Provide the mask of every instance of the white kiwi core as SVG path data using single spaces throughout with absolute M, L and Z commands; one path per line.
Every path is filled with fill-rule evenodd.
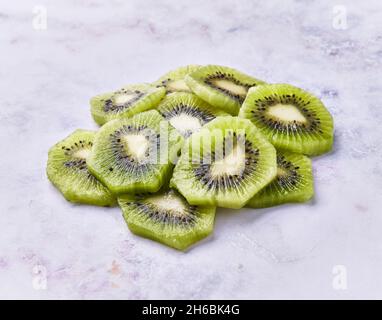
M 282 121 L 285 122 L 291 122 L 295 121 L 301 123 L 305 123 L 308 121 L 307 120 L 297 107 L 293 105 L 281 104 L 276 104 L 276 105 L 269 107 L 267 111 L 267 114 L 272 117 Z
M 170 90 L 171 91 L 184 91 L 189 92 L 191 91 L 184 80 L 182 79 L 178 79 L 180 80 L 176 80 L 170 81 L 167 85 L 167 86 Z
M 277 175 L 278 177 L 282 177 L 288 175 L 288 174 L 283 168 L 277 167 Z
M 143 159 L 145 156 L 150 144 L 148 140 L 145 135 L 139 134 L 130 134 L 122 136 L 122 140 L 125 148 L 127 152 L 135 158 L 139 160 Z
M 228 91 L 236 95 L 245 96 L 247 93 L 248 89 L 245 87 L 241 85 L 236 84 L 229 80 L 223 79 L 217 79 L 213 80 L 214 85 L 220 88 Z
M 170 124 L 178 130 L 179 132 L 184 133 L 191 131 L 192 132 L 198 131 L 202 126 L 202 125 L 199 119 L 195 117 L 185 114 L 180 114 L 173 117 L 169 120 Z
M 150 203 L 155 205 L 159 209 L 165 211 L 171 211 L 175 214 L 178 215 L 182 215 L 185 210 L 187 209 L 183 201 L 178 197 L 170 193 L 169 194 L 148 198 L 146 201 Z
M 245 167 L 245 160 L 246 156 L 245 149 L 241 145 L 236 145 L 229 154 L 226 155 L 223 159 L 216 161 L 211 165 L 210 172 L 212 176 L 222 176 L 227 175 L 225 176 L 240 175 L 244 171 Z
M 90 154 L 91 150 L 90 148 L 83 148 L 78 150 L 73 153 L 73 157 L 81 159 L 85 159 L 86 160 Z
M 123 105 L 133 99 L 136 95 L 134 94 L 130 94 L 124 93 L 126 94 L 118 94 L 113 97 L 115 105 Z

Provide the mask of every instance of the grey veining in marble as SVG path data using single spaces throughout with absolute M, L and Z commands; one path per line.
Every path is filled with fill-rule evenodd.
M 0 3 L 0 142 L 0 298 L 146 299 L 219 298 L 245 299 L 266 298 L 382 298 L 382 46 L 382 2 L 377 0 L 359 1 L 304 0 L 240 1 L 101 0 L 35 1 L 20 0 Z M 117 88 L 124 84 L 155 80 L 169 70 L 189 63 L 229 65 L 270 82 L 287 82 L 304 88 L 321 97 L 335 118 L 336 137 L 334 152 L 313 160 L 316 192 L 314 201 L 307 204 L 282 206 L 268 209 L 235 211 L 219 209 L 213 236 L 186 253 L 178 252 L 151 241 L 136 237 L 129 232 L 118 208 L 109 209 L 69 204 L 49 183 L 44 172 L 49 147 L 77 128 L 97 129 L 90 116 L 88 99 L 95 94 Z M 47 30 L 36 30 L 36 16 L 42 11 L 36 5 L 43 5 L 47 10 Z M 337 19 L 345 10 L 346 19 L 338 28 Z

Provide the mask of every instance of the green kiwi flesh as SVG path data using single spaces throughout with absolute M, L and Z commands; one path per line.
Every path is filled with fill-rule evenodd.
M 210 207 L 191 206 L 186 201 L 178 192 L 170 189 L 153 194 L 139 195 L 124 195 L 118 198 L 118 201 L 123 213 L 124 218 L 130 230 L 136 234 L 159 242 L 179 250 L 184 250 L 196 242 L 208 236 L 213 230 L 216 207 Z
M 276 150 L 263 136 L 257 128 L 248 120 L 235 117 L 227 116 L 225 117 L 218 117 L 204 126 L 199 132 L 193 134 L 184 144 L 181 155 L 174 170 L 170 185 L 178 190 L 187 200 L 192 205 L 216 206 L 230 208 L 241 208 L 261 189 L 273 180 L 277 173 L 276 156 Z
M 285 203 L 298 202 L 305 202 L 312 198 L 314 194 L 313 178 L 311 160 L 307 157 L 301 154 L 297 154 L 288 152 L 283 152 L 277 151 L 277 176 L 271 183 L 261 190 L 247 203 L 246 207 L 261 208 L 273 206 Z
M 239 116 L 250 120 L 254 123 L 276 148 L 297 153 L 302 153 L 308 155 L 318 155 L 330 151 L 333 143 L 333 121 L 331 115 L 320 100 L 313 95 L 299 88 L 286 84 L 272 84 L 257 87 L 250 89 L 246 99 L 240 111 Z
M 77 130 L 66 138 L 55 145 L 49 150 L 47 166 L 47 175 L 49 179 L 63 195 L 67 200 L 72 202 L 96 205 L 101 206 L 111 206 L 116 204 L 116 200 L 109 190 L 90 173 L 86 164 L 86 160 L 91 152 L 95 135 L 95 131 Z
M 222 66 L 213 65 L 209 65 L 200 68 L 194 72 L 189 74 L 185 79 L 187 84 L 195 94 L 213 106 L 221 109 L 233 115 L 237 115 L 242 104 L 247 94 L 248 90 L 252 87 L 266 83 L 234 69 Z
M 144 192 L 156 192 L 169 178 L 175 160 L 183 142 L 183 137 L 179 135 L 159 113 L 153 109 L 128 118 L 115 119 L 103 125 L 96 135 L 92 152 L 87 160 L 89 170 L 111 190 L 114 194 Z
M 188 74 L 197 70 L 202 66 L 196 65 L 189 65 L 180 67 L 167 73 L 157 80 L 154 84 L 155 86 L 165 88 L 167 94 L 175 92 L 192 92 L 185 82 L 185 78 Z
M 95 96 L 90 101 L 92 117 L 100 126 L 107 122 L 114 119 L 124 117 L 130 117 L 138 113 L 146 111 L 155 107 L 165 95 L 165 88 L 159 88 L 146 84 L 140 84 L 136 85 L 132 85 L 126 86 L 116 91 Z
M 194 132 L 199 130 L 207 123 L 219 116 L 229 115 L 227 113 L 211 106 L 207 103 L 191 93 L 180 92 L 176 92 L 168 95 L 162 100 L 157 109 L 164 118 L 185 137 L 189 137 Z

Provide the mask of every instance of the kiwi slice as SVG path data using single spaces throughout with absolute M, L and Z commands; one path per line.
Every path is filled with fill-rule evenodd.
M 194 72 L 186 76 L 185 80 L 187 84 L 195 94 L 213 106 L 224 110 L 233 115 L 237 115 L 242 104 L 248 92 L 249 88 L 263 84 L 265 82 L 249 76 L 234 69 L 222 66 L 211 65 L 200 68 Z
M 262 135 L 258 129 L 248 120 L 235 117 L 227 116 L 225 117 L 218 117 L 204 126 L 200 131 L 192 135 L 184 144 L 180 158 L 175 168 L 171 182 L 171 186 L 177 189 L 187 200 L 192 205 L 202 205 L 232 208 L 241 208 L 262 188 L 270 182 L 277 174 L 276 155 L 276 150 Z
M 195 71 L 202 66 L 196 65 L 188 65 L 186 66 L 180 67 L 167 73 L 164 75 L 154 83 L 157 87 L 161 87 L 165 88 L 167 94 L 175 92 L 192 92 L 184 80 L 187 75 Z
M 47 166 L 47 175 L 49 179 L 60 191 L 68 201 L 79 203 L 90 204 L 102 206 L 111 206 L 116 204 L 116 200 L 109 190 L 89 172 L 86 164 L 86 160 L 91 152 L 95 135 L 95 131 L 77 130 L 69 136 L 52 147 L 49 152 Z
M 190 136 L 194 132 L 198 131 L 204 125 L 219 116 L 228 115 L 227 113 L 211 106 L 192 93 L 176 92 L 166 96 L 159 105 L 157 109 L 166 120 L 169 121 L 172 126 L 177 129 L 179 133 L 186 137 Z
M 268 207 L 285 203 L 294 202 L 303 202 L 307 201 L 313 197 L 314 193 L 312 170 L 311 160 L 307 157 L 303 155 L 287 152 L 283 152 L 277 151 L 277 176 L 271 183 L 257 193 L 247 204 L 248 207 L 259 208 Z
M 210 207 L 191 206 L 186 201 L 178 192 L 170 189 L 153 194 L 139 195 L 125 195 L 118 198 L 119 205 L 122 209 L 124 217 L 130 230 L 136 234 L 159 242 L 180 250 L 184 250 L 196 242 L 206 237 L 212 232 L 213 229 L 216 207 Z
M 168 181 L 174 161 L 183 142 L 183 137 L 179 135 L 175 129 L 171 127 L 155 109 L 127 118 L 116 119 L 104 124 L 96 135 L 92 152 L 87 160 L 89 170 L 111 190 L 115 194 L 138 192 L 154 192 L 158 191 L 165 181 Z
M 135 114 L 151 109 L 156 106 L 165 95 L 165 88 L 157 88 L 147 84 L 140 84 L 138 85 L 132 85 L 126 86 L 116 91 L 95 96 L 90 100 L 91 108 L 91 112 L 94 120 L 100 125 L 102 125 L 110 120 L 122 117 L 129 117 Z
M 286 84 L 272 84 L 250 89 L 247 97 L 239 113 L 239 117 L 245 118 L 251 120 L 271 142 L 277 148 L 307 155 L 318 155 L 327 152 L 332 148 L 333 140 L 333 121 L 331 115 L 320 100 L 311 94 L 299 88 Z

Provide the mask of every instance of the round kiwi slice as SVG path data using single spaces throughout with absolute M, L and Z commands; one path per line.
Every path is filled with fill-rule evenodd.
M 180 250 L 184 250 L 196 242 L 206 237 L 212 232 L 213 229 L 216 207 L 210 207 L 190 206 L 180 194 L 175 191 L 171 190 L 161 191 L 155 194 L 143 195 L 125 195 L 118 198 L 119 205 L 122 209 L 124 217 L 130 230 L 136 234 L 159 242 Z
M 192 92 L 185 82 L 184 80 L 187 75 L 195 71 L 202 66 L 196 65 L 188 65 L 186 66 L 180 67 L 167 73 L 164 75 L 154 83 L 157 87 L 161 87 L 165 88 L 167 94 L 175 92 Z
M 95 131 L 77 130 L 69 136 L 52 147 L 49 152 L 47 166 L 47 175 L 50 181 L 57 187 L 67 200 L 73 202 L 103 206 L 111 206 L 116 204 L 116 200 L 109 190 L 89 172 L 86 164 L 86 160 L 91 152 L 95 135 Z
M 268 207 L 291 202 L 303 202 L 307 201 L 313 197 L 314 193 L 312 170 L 311 160 L 306 156 L 299 154 L 277 151 L 277 176 L 271 183 L 261 190 L 248 202 L 246 206 L 254 208 L 259 208 Z
M 98 95 L 90 99 L 91 108 L 91 112 L 94 120 L 100 125 L 102 125 L 110 120 L 122 117 L 129 117 L 135 114 L 151 109 L 156 106 L 165 95 L 165 88 L 159 88 L 146 84 L 140 84 L 138 85 L 132 85 L 126 86 L 117 91 Z
M 185 80 L 187 84 L 195 94 L 213 106 L 224 110 L 233 115 L 237 115 L 242 104 L 248 92 L 249 88 L 263 84 L 265 82 L 249 76 L 234 69 L 222 66 L 211 65 L 200 68 L 194 72 L 186 76 Z
M 311 94 L 299 88 L 286 84 L 272 84 L 250 89 L 247 97 L 239 113 L 239 117 L 245 118 L 251 120 L 271 142 L 277 148 L 307 155 L 318 155 L 327 152 L 332 148 L 333 140 L 333 121 L 331 115 L 320 100 Z
M 228 114 L 211 106 L 192 93 L 177 92 L 168 95 L 162 100 L 157 109 L 164 118 L 185 137 L 189 136 L 194 132 L 198 131 L 204 125 L 219 116 L 229 115 Z
M 171 182 L 171 186 L 177 189 L 187 200 L 192 205 L 202 205 L 232 208 L 241 208 L 262 188 L 274 178 L 277 172 L 276 159 L 276 150 L 262 135 L 258 129 L 248 120 L 229 116 L 224 117 L 218 117 L 204 126 L 200 131 L 192 135 L 184 144 L 180 158 L 175 168 Z
M 164 182 L 168 180 L 174 161 L 183 142 L 183 137 L 179 135 L 159 113 L 155 110 L 152 110 L 136 115 L 131 118 L 124 118 L 112 120 L 101 127 L 95 138 L 92 152 L 87 160 L 89 170 L 110 189 L 113 193 L 117 194 L 135 192 L 154 192 L 158 191 Z

